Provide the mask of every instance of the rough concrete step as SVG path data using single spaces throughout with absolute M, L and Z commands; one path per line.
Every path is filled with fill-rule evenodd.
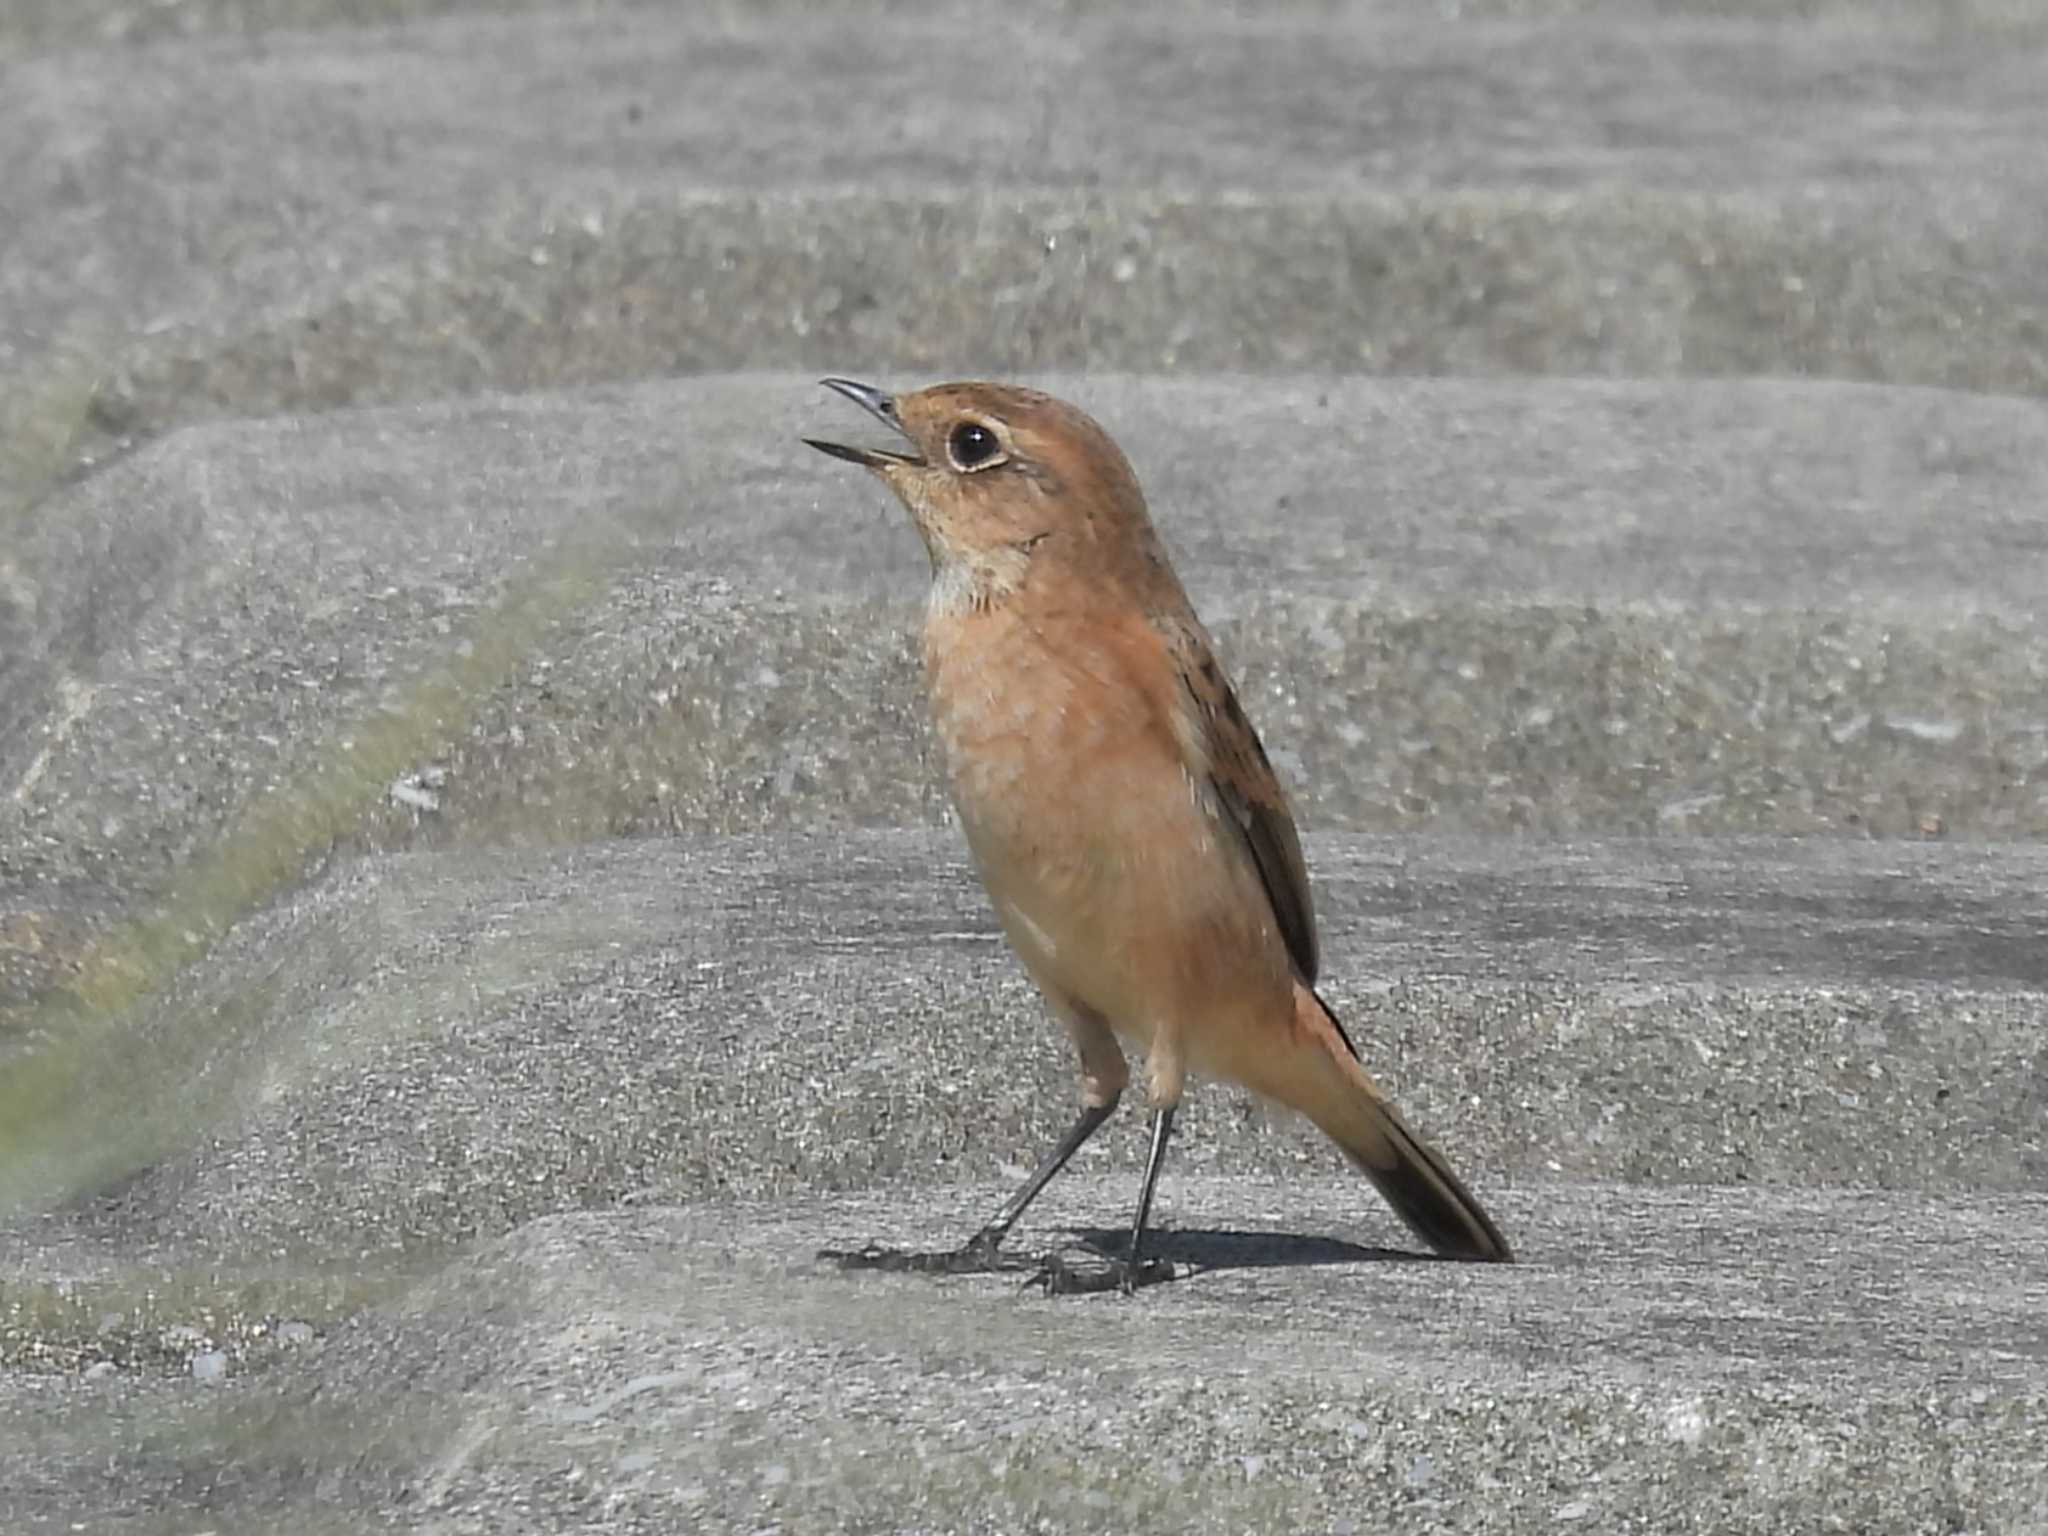
M 814 1261 L 815 1249 L 879 1236 L 932 1248 L 959 1240 L 961 1213 L 919 1191 L 560 1216 L 531 1223 L 350 1321 L 320 1320 L 309 1342 L 252 1351 L 198 1329 L 177 1346 L 223 1379 L 205 1384 L 176 1356 L 83 1381 L 16 1376 L 0 1385 L 0 1423 L 13 1450 L 0 1508 L 11 1529 L 65 1518 L 100 1525 L 174 1510 L 220 1527 L 354 1521 L 441 1532 L 761 1528 L 932 1530 L 1117 1527 L 1137 1531 L 1410 1528 L 1505 1531 L 1560 1524 L 1686 1531 L 1806 1527 L 2035 1529 L 2048 1504 L 2038 1436 L 2048 1408 L 2048 1298 L 2035 1257 L 2048 1239 L 2048 1201 L 2012 1197 L 1567 1185 L 1521 1188 L 1501 1201 L 1528 1254 L 1513 1268 L 1394 1262 L 1379 1227 L 1348 1225 L 1355 1181 L 1182 1176 L 1171 1181 L 1162 1249 L 1196 1273 L 1133 1299 L 1037 1297 L 1018 1280 L 844 1274 Z M 1053 1188 L 1045 1221 L 1012 1237 L 1025 1257 L 1121 1216 L 1129 1179 L 1079 1176 Z
M 1533 1262 L 1508 1274 L 1368 1262 L 1396 1229 L 1316 1141 L 1210 1089 L 1191 1108 L 1167 1198 L 1176 1252 L 1209 1272 L 1131 1307 L 1056 1310 L 993 1285 L 846 1279 L 809 1263 L 821 1241 L 954 1240 L 1064 1119 L 1068 1069 L 942 833 L 842 830 L 937 819 L 902 637 L 918 572 L 895 513 L 790 442 L 827 419 L 800 378 L 755 378 L 204 430 L 129 449 L 190 420 L 739 367 L 914 375 L 1138 367 L 1190 380 L 1062 379 L 1128 441 L 1313 827 L 1330 830 L 1832 832 L 2040 839 L 2045 827 L 2039 405 L 1897 389 L 1322 386 L 1303 373 L 1831 374 L 2038 394 L 2044 377 L 2048 29 L 2000 0 L 1699 15 L 1600 2 L 1571 17 L 1421 4 L 1232 8 L 514 6 L 419 0 L 0 8 L 0 996 L 40 998 L 0 1015 L 0 1527 L 618 1529 L 757 1523 L 1347 1528 L 1345 1523 L 2026 1529 L 2047 1522 L 2040 1461 L 2040 848 L 1644 843 L 1577 848 L 1311 838 L 1345 1013 L 1410 1108 L 1500 1211 Z M 1048 1223 L 1120 1220 L 1137 1154 L 1128 1118 L 1046 1208 Z M 764 838 L 507 854 L 502 844 L 743 827 Z
M 251 1256 L 431 1252 L 551 1211 L 637 1199 L 780 1193 L 1022 1173 L 1072 1116 L 1070 1051 L 1006 949 L 949 833 L 841 833 L 681 844 L 648 840 L 533 854 L 416 855 L 359 862 L 242 925 L 166 996 L 131 1015 L 18 1048 L 9 1065 L 0 1193 L 19 1210 L 52 1212 L 16 1232 L 65 1247 L 60 1272 L 91 1276 L 95 1253 Z M 1328 962 L 1326 994 L 1395 1098 L 1483 1195 L 1538 1179 L 1878 1186 L 1935 1192 L 2039 1190 L 2047 1173 L 2048 1074 L 2042 1067 L 2048 850 L 1818 842 L 1630 842 L 1576 846 L 1330 836 L 1309 841 Z M 1190 1169 L 1328 1169 L 1336 1156 L 1308 1126 L 1271 1117 L 1235 1090 L 1210 1085 L 1192 1096 L 1177 1154 Z M 1086 1154 L 1106 1166 L 1137 1166 L 1142 1116 L 1126 1114 Z
M 1081 368 L 1706 374 L 1801 372 L 2032 393 L 2048 380 L 2048 289 L 2035 259 L 2048 219 L 2048 27 L 1993 9 L 1703 17 L 1610 6 L 1567 17 L 1444 16 L 1439 6 L 1263 9 L 1217 3 L 1092 14 L 1067 7 L 537 8 L 410 19 L 398 25 L 118 41 L 13 61 L 0 105 L 0 144 L 21 146 L 0 186 L 0 356 L 12 413 L 50 434 L 83 429 L 86 449 L 192 418 L 735 367 Z M 308 22 L 361 15 L 358 8 L 302 3 L 287 15 Z
M 0 872 L 15 993 L 68 976 L 94 990 L 112 961 L 90 946 L 126 915 L 162 907 L 155 954 L 221 931 L 330 847 L 442 846 L 937 819 L 942 813 L 912 658 L 924 558 L 899 509 L 866 479 L 801 447 L 799 433 L 861 433 L 857 415 L 805 377 L 748 375 L 277 422 L 219 424 L 178 433 L 41 507 L 22 529 L 0 597 Z M 1832 384 L 1053 378 L 1121 436 L 1150 490 L 1157 516 L 1310 828 L 1572 835 L 1729 832 L 2037 839 L 2048 833 L 2047 408 L 2036 402 Z

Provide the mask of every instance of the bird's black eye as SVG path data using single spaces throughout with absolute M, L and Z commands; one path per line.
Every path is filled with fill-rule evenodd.
M 966 472 L 987 467 L 999 458 L 1000 444 L 994 432 L 980 422 L 969 420 L 954 425 L 948 437 L 948 451 L 955 468 Z

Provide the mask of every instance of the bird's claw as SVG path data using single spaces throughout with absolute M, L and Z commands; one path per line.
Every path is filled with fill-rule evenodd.
M 1091 1262 L 1078 1263 L 1057 1251 L 1047 1254 L 1036 1271 L 1026 1282 L 1027 1287 L 1043 1287 L 1049 1296 L 1097 1294 L 1114 1290 L 1129 1296 L 1146 1287 L 1179 1279 L 1180 1273 L 1171 1262 L 1152 1258 L 1135 1264 L 1125 1258 L 1090 1255 Z

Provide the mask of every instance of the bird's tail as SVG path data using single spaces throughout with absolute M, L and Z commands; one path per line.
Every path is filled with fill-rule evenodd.
M 1410 1229 L 1436 1252 L 1447 1257 L 1478 1261 L 1512 1261 L 1512 1251 L 1496 1225 L 1436 1151 L 1409 1129 L 1393 1105 L 1363 1067 L 1337 1019 L 1310 987 L 1297 982 L 1295 992 L 1297 1050 L 1285 1053 L 1290 1058 L 1268 1092 L 1306 1114 L 1363 1171 Z

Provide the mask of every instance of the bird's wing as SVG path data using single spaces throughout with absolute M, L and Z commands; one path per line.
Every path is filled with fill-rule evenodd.
M 1313 985 L 1318 973 L 1317 937 L 1303 854 L 1287 800 L 1255 729 L 1246 717 L 1201 625 L 1191 616 L 1152 620 L 1175 668 L 1192 727 L 1183 743 L 1189 750 L 1191 774 L 1205 776 L 1222 811 L 1219 819 L 1238 832 L 1258 871 L 1294 964 L 1303 981 Z

